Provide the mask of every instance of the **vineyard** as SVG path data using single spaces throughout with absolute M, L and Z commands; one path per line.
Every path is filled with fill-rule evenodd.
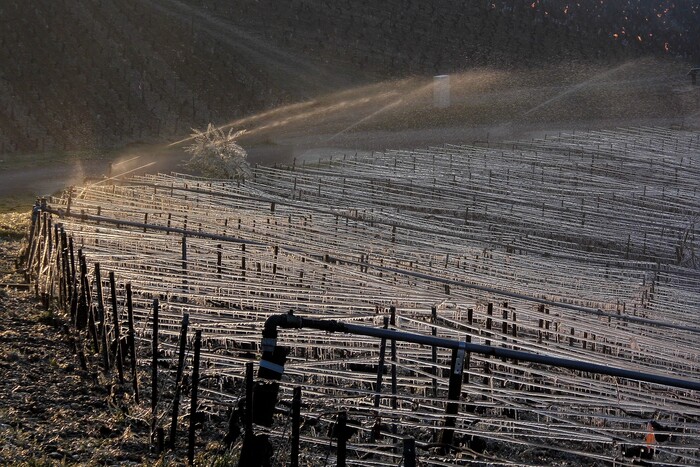
M 173 402 L 164 388 L 171 387 L 204 418 L 185 416 L 184 427 L 221 416 L 231 421 L 226 436 L 235 450 L 242 444 L 261 446 L 261 465 L 519 465 L 697 465 L 700 461 L 700 357 L 698 316 L 700 308 L 700 134 L 654 127 L 556 134 L 542 139 L 477 146 L 455 145 L 417 150 L 356 153 L 281 167 L 256 167 L 245 181 L 213 180 L 178 174 L 107 179 L 70 190 L 36 205 L 27 266 L 38 294 L 67 311 L 86 350 L 104 354 L 103 372 L 120 371 L 130 355 L 135 366 L 148 367 L 155 358 L 152 399 L 154 433 L 169 432 Z M 265 322 L 275 315 L 387 330 L 388 338 L 308 328 L 277 330 L 275 362 L 262 359 Z M 468 350 L 472 344 L 590 365 L 592 372 Z M 400 340 L 404 333 L 463 343 L 452 348 Z M 251 361 L 260 366 L 251 406 Z M 615 368 L 639 377 L 616 377 Z M 282 379 L 264 381 L 273 371 Z

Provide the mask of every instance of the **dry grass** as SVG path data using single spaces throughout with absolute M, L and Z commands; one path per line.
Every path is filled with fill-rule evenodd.
M 0 238 L 18 240 L 22 238 L 27 234 L 31 221 L 31 212 L 2 212 L 2 204 L 0 204 Z

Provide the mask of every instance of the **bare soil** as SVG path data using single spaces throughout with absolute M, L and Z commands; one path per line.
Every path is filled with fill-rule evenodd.
M 27 212 L 19 214 L 0 214 L 0 465 L 17 466 L 91 465 L 184 465 L 187 438 L 181 434 L 177 449 L 159 456 L 151 440 L 150 417 L 150 402 L 143 399 L 139 405 L 135 403 L 130 383 L 119 385 L 115 377 L 98 373 L 97 355 L 87 355 L 85 368 L 75 352 L 75 341 L 67 324 L 67 318 L 45 308 L 35 296 L 32 286 L 24 283 L 24 276 L 15 261 L 26 242 L 22 236 L 31 214 Z M 204 433 L 197 448 L 196 465 L 209 465 L 221 458 L 222 447 L 211 433 Z M 148 365 L 140 370 L 141 385 L 148 385 Z
M 25 291 L 4 292 L 0 309 L 0 326 L 4 329 L 0 334 L 0 431 L 3 441 L 0 447 L 0 465 L 50 465 L 58 462 L 87 464 L 139 463 L 154 456 L 143 441 L 148 429 L 136 420 L 129 418 L 128 406 L 115 399 L 115 395 L 96 381 L 96 377 L 80 369 L 65 332 L 61 329 L 60 322 L 44 311 L 30 293 Z
M 24 243 L 14 223 L 15 232 L 9 230 L 9 215 L 1 215 L 0 222 L 5 227 L 0 238 L 0 440 L 0 465 L 38 465 L 73 464 L 98 465 L 136 463 L 157 459 L 143 440 L 148 438 L 148 426 L 130 411 L 128 396 L 110 388 L 95 374 L 82 370 L 74 351 L 72 339 L 62 319 L 43 307 L 31 288 L 23 285 L 24 277 L 16 268 L 15 260 Z M 29 220 L 30 213 L 24 213 L 25 218 Z

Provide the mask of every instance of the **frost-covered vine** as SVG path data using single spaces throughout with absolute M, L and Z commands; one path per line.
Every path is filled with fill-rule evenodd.
M 218 178 L 244 179 L 249 177 L 251 170 L 247 158 L 247 153 L 244 148 L 239 145 L 237 141 L 245 132 L 245 130 L 236 131 L 230 130 L 226 133 L 221 129 L 214 126 L 210 123 L 205 131 L 193 129 L 192 138 L 194 143 L 184 149 L 192 155 L 187 164 L 188 168 L 198 172 L 207 177 Z

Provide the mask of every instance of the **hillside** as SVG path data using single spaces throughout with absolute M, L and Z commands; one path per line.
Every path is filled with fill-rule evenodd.
M 287 2 L 260 1 L 228 2 L 221 0 L 108 0 L 97 2 L 82 0 L 37 0 L 30 3 L 4 1 L 0 8 L 0 153 L 22 153 L 120 147 L 132 142 L 166 142 L 210 122 L 220 124 L 283 104 L 297 103 L 336 91 L 389 79 L 457 72 L 486 66 L 501 70 L 548 66 L 562 61 L 600 66 L 649 55 L 689 60 L 698 59 L 698 7 L 692 2 L 642 2 L 633 7 L 604 5 L 588 0 L 562 9 L 560 3 L 540 0 L 514 7 L 514 2 L 459 2 L 452 0 L 433 2 L 404 1 L 376 2 L 349 0 L 329 2 L 298 0 Z

